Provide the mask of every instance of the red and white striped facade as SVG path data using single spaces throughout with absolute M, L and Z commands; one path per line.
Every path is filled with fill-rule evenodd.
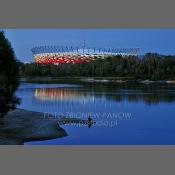
M 88 49 L 84 48 L 82 49 L 70 47 L 71 48 L 60 46 L 62 47 L 56 46 L 39 46 L 41 47 L 36 47 L 32 49 L 32 51 L 34 58 L 35 62 L 39 64 L 52 64 L 71 63 L 79 63 L 92 61 L 96 59 L 97 58 L 104 58 L 113 55 L 137 55 L 138 48 L 122 49 L 106 49 L 86 48 Z
M 95 58 L 95 57 L 91 55 L 84 55 L 76 54 L 78 55 L 73 54 L 69 54 L 53 53 L 44 53 L 42 54 L 38 54 L 34 55 L 34 58 L 36 63 L 45 64 L 56 63 L 54 64 L 65 63 L 75 63 L 88 62 L 96 59 Z

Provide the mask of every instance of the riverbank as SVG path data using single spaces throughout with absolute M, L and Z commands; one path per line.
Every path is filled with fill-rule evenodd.
M 67 123 L 76 123 L 80 122 L 80 123 L 84 122 L 86 124 L 87 120 L 75 119 L 70 119 L 62 117 L 63 118 L 55 119 L 51 119 L 51 115 L 48 119 L 43 113 L 29 111 L 20 109 L 15 109 L 17 110 L 11 111 L 4 116 L 4 117 L 0 119 L 0 145 L 20 145 L 25 143 L 23 142 L 34 141 L 45 140 L 59 138 L 68 136 L 68 135 L 64 129 L 59 126 L 59 122 L 60 120 L 63 124 L 65 120 L 66 122 Z
M 140 79 L 136 80 L 131 77 L 97 77 L 71 77 L 67 76 L 69 77 L 41 77 L 25 78 L 21 78 L 20 80 L 21 82 L 38 83 L 58 83 L 75 82 L 79 82 L 96 83 L 134 83 L 151 84 L 157 84 L 162 83 L 171 84 L 175 84 L 175 80 L 148 80 L 150 79 L 142 80 Z

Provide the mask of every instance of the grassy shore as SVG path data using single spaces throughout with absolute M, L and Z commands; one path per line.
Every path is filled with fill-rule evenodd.
M 59 126 L 59 123 L 82 123 L 87 124 L 87 120 L 83 120 L 74 118 L 67 118 L 63 117 L 57 118 L 56 119 L 52 116 L 47 117 L 42 113 L 29 111 L 20 109 L 17 109 L 8 113 L 7 114 L 7 115 L 0 119 L 0 145 L 6 145 L 4 144 L 11 145 L 18 145 L 23 144 L 25 143 L 23 142 L 44 140 L 65 137 L 68 135 L 64 129 Z

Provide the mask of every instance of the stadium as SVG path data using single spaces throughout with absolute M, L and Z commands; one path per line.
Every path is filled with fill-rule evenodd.
M 70 63 L 79 63 L 92 61 L 96 59 L 96 58 L 100 58 L 103 59 L 109 56 L 116 55 L 128 56 L 129 55 L 136 56 L 139 50 L 139 48 L 122 48 L 118 49 L 110 48 L 84 48 L 86 47 L 81 48 L 77 47 L 59 46 L 38 46 L 40 47 L 35 47 L 31 49 L 32 53 L 33 53 L 33 57 L 36 63 L 41 64 L 51 64 Z

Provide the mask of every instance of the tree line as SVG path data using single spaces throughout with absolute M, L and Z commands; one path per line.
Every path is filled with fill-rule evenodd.
M 60 77 L 69 76 L 100 77 L 116 77 L 126 79 L 135 79 L 135 80 L 139 79 L 162 80 L 175 80 L 175 56 L 167 55 L 162 55 L 155 53 L 147 53 L 141 58 L 134 56 L 120 56 L 122 55 L 111 56 L 104 59 L 98 58 L 94 61 L 83 63 L 76 64 L 70 63 L 65 63 L 57 65 L 51 64 L 40 64 L 32 63 L 26 64 L 20 63 L 20 75 L 26 77 Z

